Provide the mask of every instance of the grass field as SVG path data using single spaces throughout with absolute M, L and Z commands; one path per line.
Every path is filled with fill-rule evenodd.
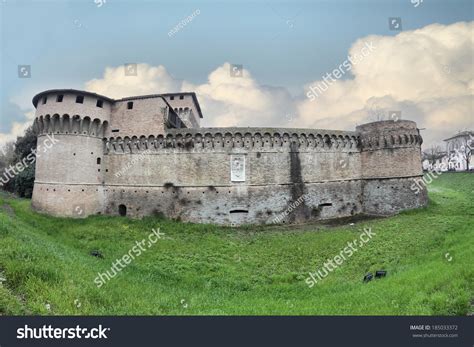
M 281 226 L 233 228 L 188 224 L 155 218 L 133 220 L 117 217 L 96 216 L 81 220 L 54 218 L 32 212 L 29 201 L 0 194 L 0 315 L 46 314 L 57 315 L 315 315 L 465 315 L 473 312 L 474 285 L 474 174 L 444 173 L 429 186 L 430 205 L 426 208 L 402 213 L 394 217 L 359 221 L 352 225 L 348 222 L 337 226 L 316 224 L 295 227 Z M 377 235 L 322 281 L 310 289 L 305 281 L 309 271 L 313 272 L 337 254 L 368 226 Z M 113 262 L 129 252 L 136 242 L 148 237 L 154 227 L 166 235 L 99 289 L 94 282 L 98 272 L 110 271 Z M 387 270 L 387 277 L 363 283 L 363 275 L 379 269 Z M 103 258 L 91 256 L 93 250 L 101 251 Z

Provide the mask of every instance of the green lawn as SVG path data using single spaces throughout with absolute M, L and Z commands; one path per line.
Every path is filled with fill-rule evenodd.
M 0 194 L 0 311 L 0 315 L 46 314 L 61 315 L 294 315 L 465 315 L 473 311 L 474 287 L 474 174 L 444 173 L 430 185 L 430 204 L 427 208 L 406 212 L 390 218 L 368 220 L 334 226 L 316 224 L 293 227 L 286 226 L 227 228 L 208 225 L 195 225 L 154 218 L 139 220 L 99 216 L 78 220 L 49 217 L 32 212 L 29 201 Z M 310 289 L 305 281 L 309 271 L 313 272 L 336 255 L 352 240 L 358 237 L 364 227 L 370 227 L 377 235 L 321 282 Z M 93 282 L 98 273 L 109 270 L 113 261 L 127 253 L 136 243 L 150 235 L 152 228 L 160 228 L 166 237 L 159 240 L 114 278 L 100 288 Z M 387 277 L 366 283 L 361 282 L 365 272 L 383 269 L 388 272 Z M 104 257 L 100 258 L 89 255 L 94 250 L 99 250 Z

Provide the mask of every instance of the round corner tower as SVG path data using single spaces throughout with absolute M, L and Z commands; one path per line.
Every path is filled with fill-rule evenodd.
M 58 216 L 66 216 L 81 217 L 102 212 L 104 203 L 102 161 L 103 163 L 103 140 L 106 129 L 108 127 L 113 100 L 93 93 L 67 89 L 45 91 L 36 95 L 33 99 L 33 103 L 36 108 L 34 126 L 38 136 L 35 185 L 33 190 L 32 207 L 38 211 Z
M 356 130 L 360 138 L 361 148 L 361 176 L 363 180 L 362 193 L 365 213 L 379 215 L 392 214 L 402 210 L 420 207 L 427 204 L 427 195 L 426 188 L 422 185 L 417 184 L 423 174 L 421 160 L 421 149 L 422 139 L 415 122 L 406 120 L 389 120 L 369 123 L 358 126 Z

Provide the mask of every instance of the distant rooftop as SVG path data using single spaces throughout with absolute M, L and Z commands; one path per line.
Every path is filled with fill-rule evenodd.
M 452 139 L 458 138 L 459 137 L 463 137 L 473 135 L 474 137 L 474 131 L 468 130 L 466 131 L 462 131 L 451 137 L 444 140 L 442 141 L 448 141 Z

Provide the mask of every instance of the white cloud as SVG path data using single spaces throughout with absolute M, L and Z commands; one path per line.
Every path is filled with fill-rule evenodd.
M 27 128 L 31 125 L 32 125 L 32 121 L 27 121 L 29 122 L 22 123 L 16 122 L 12 123 L 10 132 L 8 133 L 0 133 L 0 147 L 9 142 L 14 141 L 20 136 L 23 136 Z
M 0 134 L 0 147 L 1 147 L 8 142 L 15 141 L 18 136 L 23 136 L 25 131 L 28 127 L 32 125 L 34 118 L 35 114 L 33 109 L 29 108 L 24 109 L 20 107 L 15 103 L 11 101 L 3 101 L 1 111 L 4 115 L 8 115 L 10 122 L 8 123 L 2 119 L 0 126 L 1 131 Z
M 288 91 L 284 88 L 259 85 L 248 70 L 244 69 L 241 77 L 232 77 L 230 73 L 231 67 L 230 63 L 225 63 L 212 72 L 208 77 L 207 84 L 195 85 L 187 82 L 183 82 L 183 91 L 191 90 L 196 92 L 204 113 L 204 119 L 205 125 L 212 126 L 269 126 L 284 125 L 286 115 L 295 115 L 296 110 L 294 101 Z
M 203 126 L 278 126 L 341 129 L 353 130 L 357 124 L 376 120 L 377 114 L 395 110 L 402 110 L 402 118 L 414 120 L 423 131 L 426 146 L 443 139 L 464 128 L 473 128 L 474 86 L 473 54 L 474 48 L 474 22 L 462 22 L 449 25 L 433 24 L 417 30 L 402 32 L 395 36 L 370 36 L 358 39 L 349 50 L 350 55 L 359 54 L 366 42 L 372 42 L 376 49 L 353 65 L 347 79 L 334 81 L 327 90 L 312 102 L 305 96 L 309 86 L 322 81 L 316 80 L 302 87 L 301 94 L 298 98 L 293 98 L 285 88 L 262 85 L 247 70 L 243 70 L 243 77 L 231 77 L 229 63 L 225 63 L 210 73 L 206 82 L 199 84 L 174 79 L 164 66 L 151 66 L 147 64 L 138 64 L 138 76 L 125 76 L 124 66 L 106 67 L 103 77 L 85 82 L 84 89 L 115 98 L 136 95 L 184 91 L 196 91 L 204 115 Z M 22 132 L 22 123 L 15 122 L 9 134 L 0 134 L 0 141 L 12 138 Z M 345 61 L 344 57 L 333 66 L 337 67 Z
M 204 113 L 204 126 L 257 126 L 284 125 L 288 114 L 295 118 L 296 106 L 289 92 L 284 88 L 259 85 L 248 70 L 244 69 L 242 77 L 232 77 L 230 73 L 231 65 L 227 62 L 209 74 L 207 83 L 196 85 L 186 81 L 175 80 L 163 66 L 154 67 L 147 64 L 138 64 L 137 76 L 125 76 L 123 66 L 106 68 L 103 78 L 91 80 L 84 85 L 86 90 L 116 98 L 134 95 L 164 93 L 182 91 L 195 91 L 197 95 Z
M 328 127 L 346 129 L 352 129 L 355 123 L 360 123 L 377 120 L 371 117 L 375 108 L 387 112 L 393 110 L 402 110 L 402 118 L 415 120 L 420 128 L 427 128 L 422 132 L 426 145 L 438 142 L 461 129 L 474 127 L 473 111 L 474 101 L 473 91 L 474 81 L 474 35 L 474 22 L 467 23 L 463 22 L 450 25 L 433 24 L 418 30 L 403 32 L 393 37 L 381 36 L 371 36 L 358 40 L 351 48 L 349 54 L 353 55 L 358 52 L 365 41 L 372 41 L 377 49 L 352 68 L 353 79 L 334 82 L 327 91 L 313 101 L 308 99 L 298 104 L 299 116 L 297 122 L 306 127 Z M 315 84 L 322 81 L 314 81 L 307 86 Z
M 114 67 L 106 67 L 103 78 L 99 79 L 94 79 L 85 83 L 85 90 L 94 92 L 114 98 L 120 98 L 130 96 L 171 92 L 179 90 L 181 82 L 173 78 L 168 72 L 165 67 L 161 65 L 156 67 L 145 64 L 137 64 L 137 76 L 126 76 L 124 66 Z

